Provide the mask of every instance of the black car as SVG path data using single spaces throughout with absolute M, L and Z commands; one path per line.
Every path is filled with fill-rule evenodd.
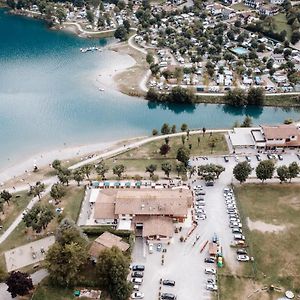
M 237 249 L 236 253 L 239 255 L 247 255 L 247 253 L 246 249 Z
M 224 156 L 224 160 L 225 162 L 229 162 L 229 158 L 226 156 Z
M 283 156 L 279 154 L 278 157 L 279 160 L 283 160 Z
M 269 160 L 274 158 L 273 157 L 271 154 L 267 154 L 267 157 Z
M 206 186 L 214 186 L 214 182 L 212 181 L 208 181 L 204 184 L 206 184 Z
M 206 263 L 213 263 L 216 261 L 212 258 L 205 258 L 204 261 Z
M 300 160 L 300 154 L 296 154 L 298 159 Z
M 143 278 L 143 274 L 144 276 L 143 272 L 139 271 L 134 271 L 136 272 L 133 272 L 131 276 L 137 278 Z
M 261 161 L 261 156 L 258 154 L 256 155 L 257 161 Z
M 251 161 L 251 158 L 249 156 L 245 156 L 246 161 L 249 162 Z
M 133 265 L 132 267 L 132 271 L 144 271 L 145 270 L 145 266 L 143 265 Z
M 171 293 L 162 293 L 161 295 L 161 299 L 164 300 L 175 300 L 177 299 L 176 295 L 175 295 Z
M 166 286 L 175 286 L 175 281 L 173 280 L 163 280 L 162 284 Z

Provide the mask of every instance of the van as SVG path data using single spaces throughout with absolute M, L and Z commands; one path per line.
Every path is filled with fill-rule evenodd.
M 153 252 L 153 243 L 149 243 L 149 253 L 152 254 Z

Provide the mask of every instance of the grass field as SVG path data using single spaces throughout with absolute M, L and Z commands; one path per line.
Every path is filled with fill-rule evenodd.
M 23 192 L 14 193 L 9 204 L 4 203 L 4 214 L 1 214 L 0 219 L 0 223 L 3 227 L 1 230 L 2 232 L 6 230 L 12 223 L 16 218 L 25 208 L 28 204 L 32 198 L 32 196 L 29 196 L 27 191 L 21 191 Z
M 292 33 L 292 29 L 290 25 L 288 24 L 287 23 L 287 19 L 285 13 L 279 13 L 272 17 L 274 20 L 276 25 L 275 32 L 279 33 L 284 30 L 286 30 L 288 39 L 290 40 Z
M 299 234 L 300 226 L 300 185 L 290 184 L 280 184 L 270 185 L 255 184 L 236 187 L 235 190 L 242 215 L 249 217 L 253 221 L 261 221 L 268 224 L 281 225 L 285 226 L 284 230 L 273 232 L 264 232 L 261 230 L 247 230 L 246 235 L 246 239 L 250 246 L 251 255 L 255 260 L 255 275 L 257 280 L 264 285 L 273 285 L 291 289 L 299 292 L 300 280 L 299 272 L 300 268 L 299 254 L 300 244 Z M 249 268 L 250 264 L 244 264 L 246 273 L 250 272 Z
M 166 156 L 160 154 L 159 151 L 161 145 L 165 143 L 164 139 L 148 143 L 138 148 L 117 156 L 106 161 L 107 165 L 111 168 L 108 177 L 114 177 L 111 171 L 114 165 L 123 164 L 126 166 L 126 173 L 131 175 L 138 174 L 147 178 L 149 178 L 149 174 L 145 173 L 146 166 L 153 164 L 157 165 L 157 174 L 161 176 L 165 176 L 161 170 L 161 164 L 165 162 L 171 163 L 173 171 L 171 175 L 177 175 L 175 167 L 178 163 L 176 156 L 177 150 L 182 144 L 182 138 L 180 137 L 172 137 L 169 142 L 170 150 Z M 211 137 L 210 134 L 190 135 L 189 140 L 186 139 L 185 146 L 188 147 L 190 143 L 192 145 L 191 152 L 191 156 L 202 155 L 206 155 L 211 154 L 211 149 L 208 142 L 213 139 L 215 140 L 215 147 L 213 150 L 213 154 L 224 154 L 228 153 L 227 144 L 223 133 L 213 133 Z M 198 147 L 198 137 L 200 137 L 200 142 Z

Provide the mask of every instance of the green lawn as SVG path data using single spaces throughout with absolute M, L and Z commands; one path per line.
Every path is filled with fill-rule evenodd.
M 8 228 L 16 218 L 26 207 L 32 198 L 32 196 L 29 196 L 27 191 L 21 191 L 23 192 L 14 193 L 8 206 L 5 202 L 4 207 L 4 213 L 1 217 L 1 221 L 0 223 L 3 227 L 2 232 Z
M 284 230 L 275 232 L 264 232 L 256 230 L 246 230 L 245 234 L 250 247 L 251 254 L 255 259 L 254 269 L 257 280 L 266 285 L 272 284 L 295 290 L 299 292 L 300 280 L 299 274 L 300 266 L 299 256 L 300 242 L 299 236 L 300 228 L 300 217 L 299 213 L 300 205 L 300 185 L 292 184 L 255 184 L 236 187 L 235 190 L 242 216 L 247 216 L 253 221 L 262 221 L 268 224 L 281 225 L 287 226 Z M 245 274 L 251 273 L 251 264 L 245 264 Z
M 236 11 L 247 11 L 251 10 L 251 8 L 247 6 L 242 3 L 236 3 L 238 4 L 231 5 L 231 8 L 235 10 Z
M 276 26 L 275 31 L 275 32 L 279 33 L 284 30 L 288 31 L 287 32 L 287 36 L 289 40 L 290 39 L 292 34 L 292 29 L 290 25 L 286 23 L 288 22 L 287 21 L 285 13 L 279 13 L 272 17 L 275 21 Z
M 146 166 L 153 164 L 157 164 L 157 171 L 161 171 L 161 164 L 165 162 L 171 162 L 173 169 L 173 175 L 176 174 L 175 167 L 178 162 L 176 158 L 177 149 L 182 145 L 182 137 L 171 137 L 169 143 L 170 151 L 165 157 L 159 153 L 160 146 L 165 143 L 164 139 L 148 143 L 138 148 L 117 156 L 106 161 L 107 165 L 111 168 L 108 177 L 112 176 L 111 170 L 115 164 L 124 164 L 126 167 L 126 171 L 132 174 L 140 174 L 138 175 L 149 177 L 149 174 L 144 173 Z M 191 155 L 194 156 L 206 155 L 215 154 L 224 154 L 228 153 L 227 144 L 223 133 L 215 133 L 210 136 L 210 134 L 206 134 L 190 135 L 189 140 L 186 139 L 185 144 L 188 148 L 191 143 Z M 215 148 L 211 149 L 209 143 L 213 138 L 215 141 Z M 200 142 L 198 146 L 198 137 L 200 137 Z

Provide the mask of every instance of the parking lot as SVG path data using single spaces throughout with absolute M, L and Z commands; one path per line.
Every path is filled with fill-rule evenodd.
M 143 282 L 139 290 L 144 293 L 144 299 L 147 300 L 159 299 L 159 291 L 163 293 L 168 292 L 175 294 L 178 299 L 210 299 L 213 292 L 206 289 L 207 279 L 215 276 L 205 274 L 205 268 L 216 268 L 216 264 L 205 263 L 204 259 L 208 257 L 208 245 L 201 254 L 200 250 L 207 241 L 211 241 L 213 236 L 217 235 L 221 246 L 225 264 L 230 269 L 232 273 L 235 273 L 240 263 L 237 259 L 237 251 L 229 246 L 234 242 L 234 235 L 231 228 L 227 209 L 228 209 L 224 195 L 224 188 L 230 185 L 233 182 L 232 171 L 237 162 L 246 160 L 245 155 L 239 154 L 238 159 L 234 156 L 230 156 L 228 162 L 225 162 L 223 156 L 194 159 L 191 163 L 196 166 L 203 164 L 211 163 L 222 164 L 226 169 L 212 187 L 204 187 L 205 194 L 204 196 L 205 204 L 204 208 L 207 218 L 204 220 L 198 220 L 198 225 L 188 239 L 184 242 L 179 241 L 181 236 L 187 236 L 189 229 L 185 228 L 180 232 L 175 234 L 170 244 L 171 245 L 163 244 L 163 248 L 166 248 L 167 252 L 156 251 L 156 245 L 152 254 L 149 253 L 147 243 L 141 239 L 137 239 L 132 259 L 134 264 L 141 264 L 145 266 Z M 295 153 L 283 154 L 282 160 L 277 159 L 277 166 L 295 161 L 300 162 Z M 165 279 L 174 280 L 176 283 L 174 287 L 167 287 L 160 284 L 160 279 Z M 254 153 L 250 156 L 250 164 L 254 169 L 259 163 Z M 195 176 L 191 178 L 192 186 L 205 184 Z M 266 154 L 260 154 L 262 160 L 268 159 Z M 162 255 L 164 255 L 164 265 L 162 265 Z M 197 241 L 195 237 L 200 237 Z M 253 177 L 256 171 L 253 171 Z

